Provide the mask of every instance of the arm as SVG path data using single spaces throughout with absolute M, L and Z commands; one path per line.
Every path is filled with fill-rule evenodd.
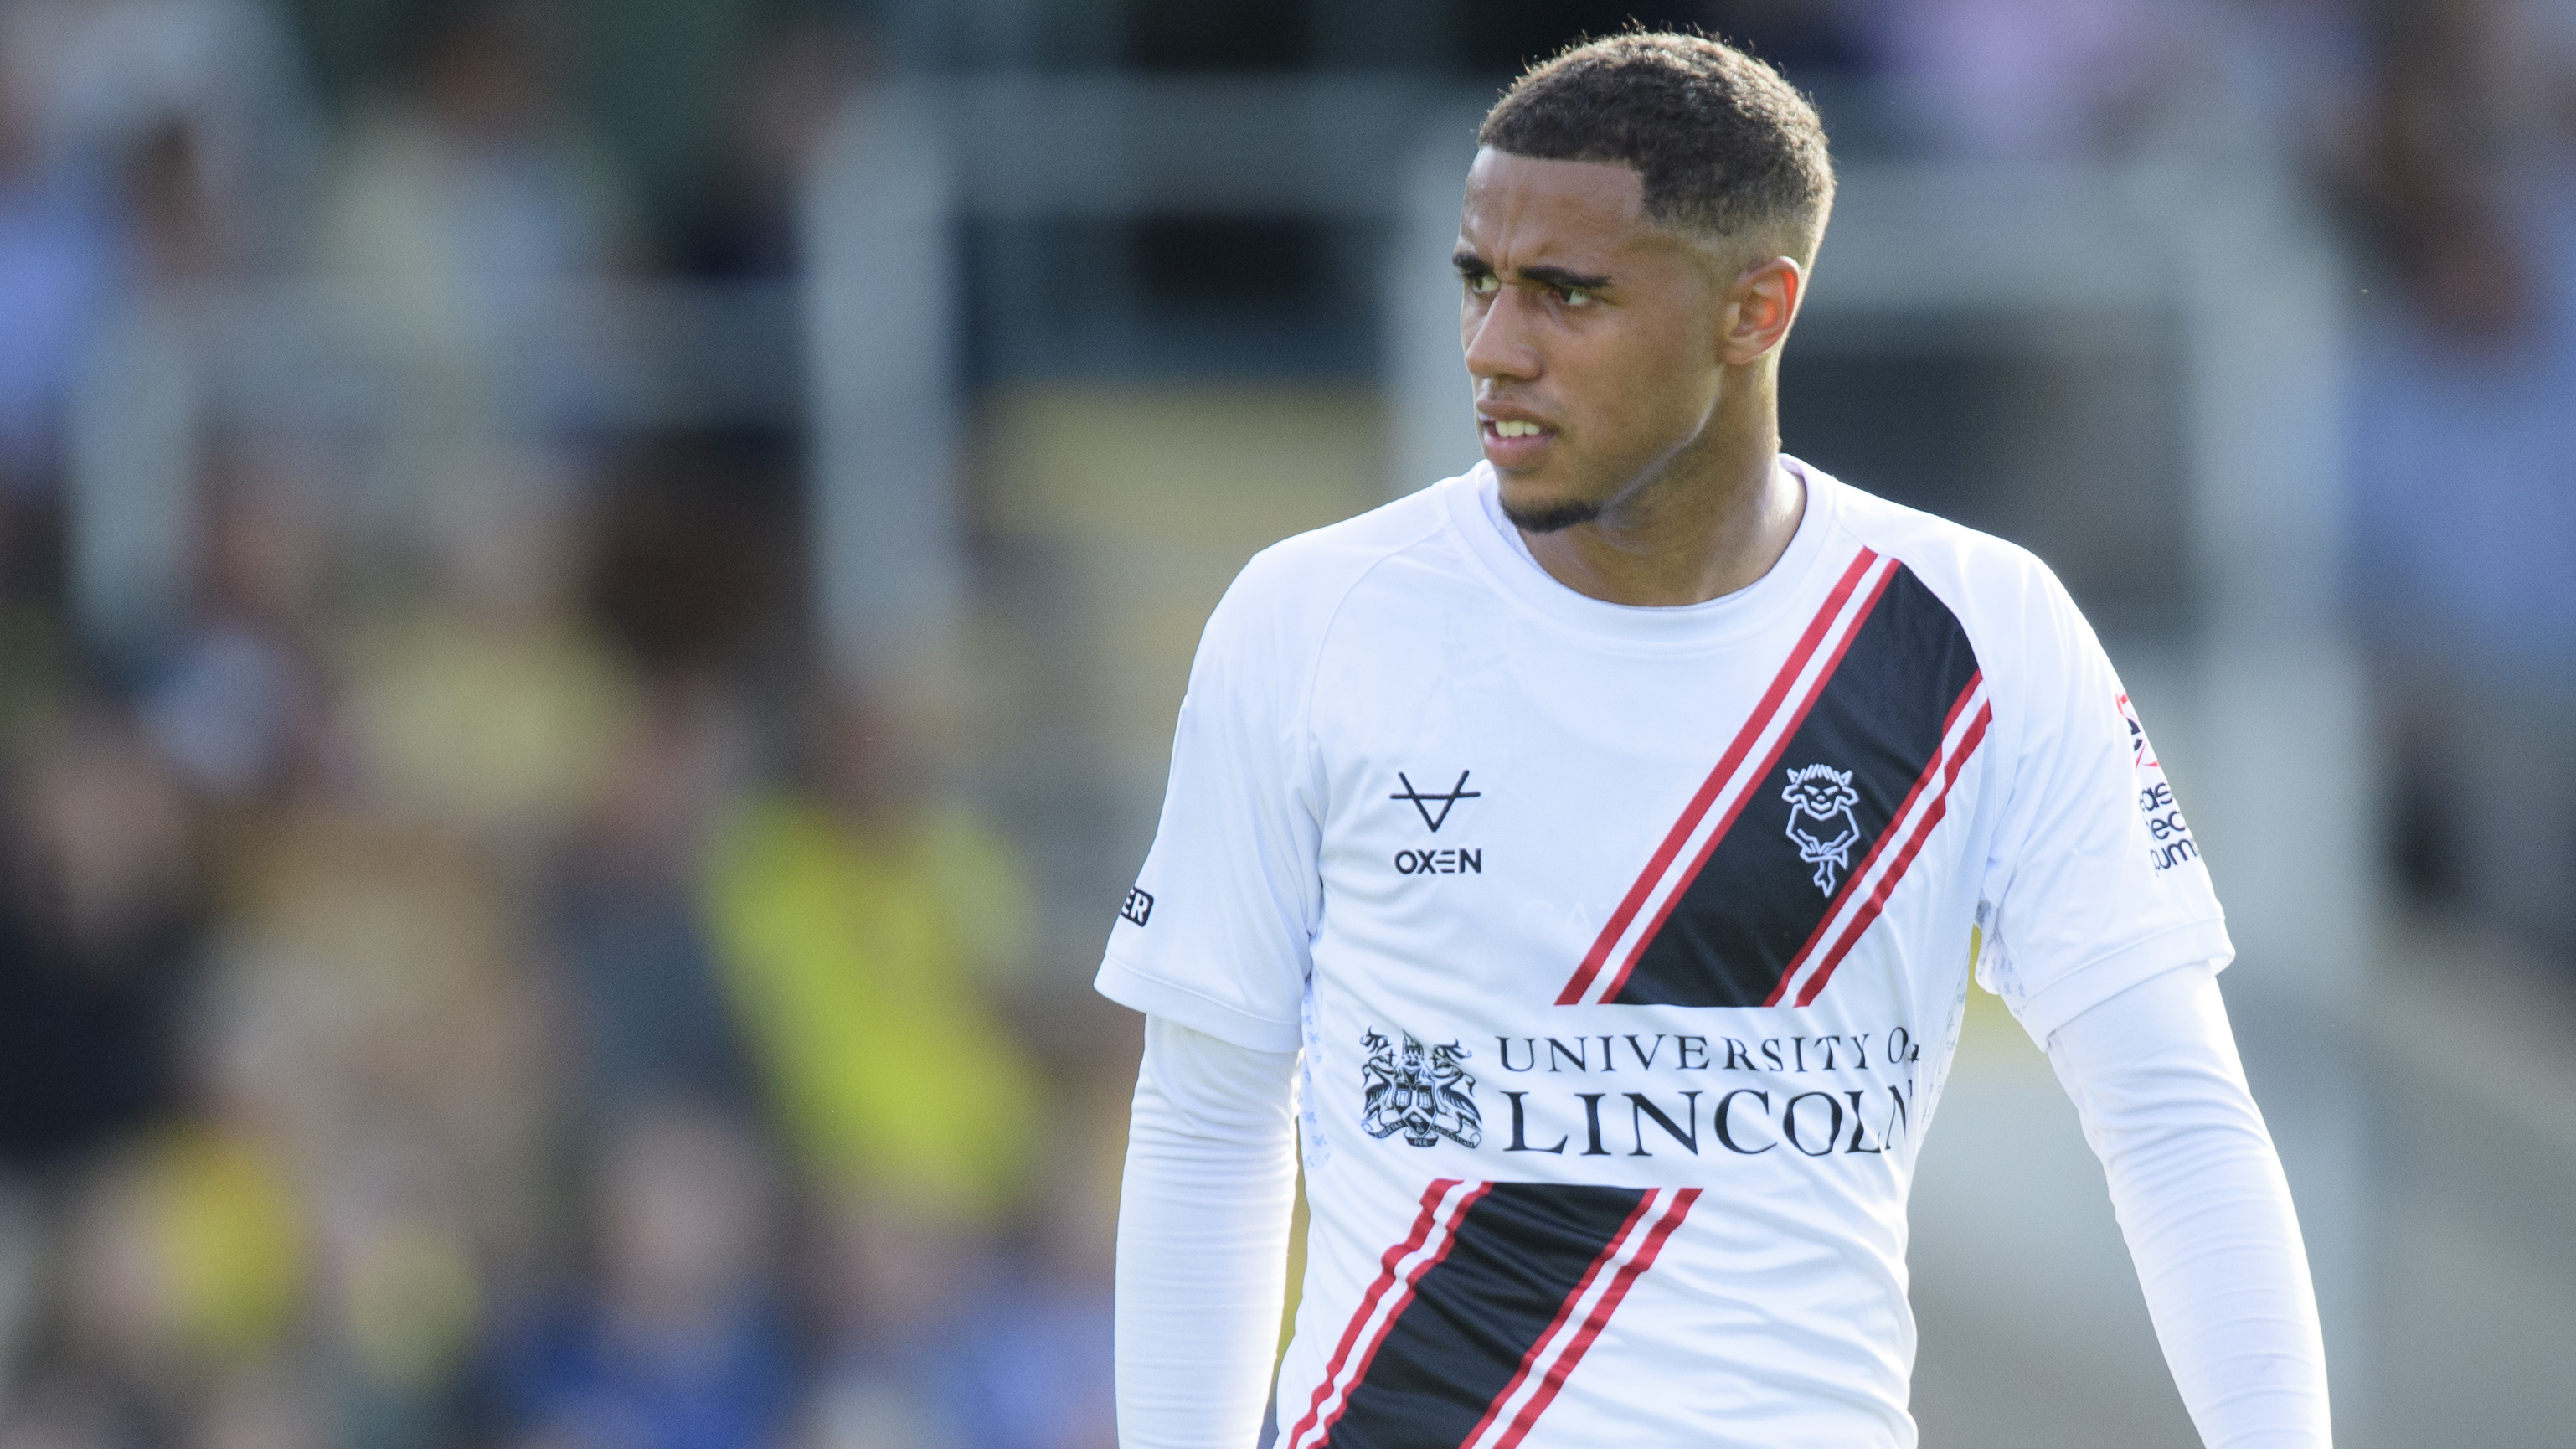
M 1297 1053 L 1252 1050 L 1149 1014 L 1132 1119 L 1119 1222 L 1116 1297 L 1116 1386 L 1121 1449 L 1251 1449 L 1258 1437 L 1277 1347 L 1296 1168 L 1290 1095 Z
M 2081 1012 L 2048 1037 L 2048 1057 L 2078 1110 L 2088 1141 L 2104 1163 L 2113 1202 L 2174 1380 L 2209 1449 L 2324 1449 L 2331 1444 L 2323 1348 L 2300 1230 L 2269 1133 L 2248 1091 L 2215 976 L 2205 963 L 2160 973 Z

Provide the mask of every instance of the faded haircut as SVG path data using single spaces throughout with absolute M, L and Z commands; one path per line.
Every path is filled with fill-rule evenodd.
M 1625 163 L 1641 174 L 1646 218 L 1661 225 L 1733 239 L 1777 228 L 1803 259 L 1811 261 L 1831 205 L 1835 184 L 1825 133 L 1813 106 L 1768 65 L 1715 39 L 1680 33 L 1634 31 L 1574 45 L 1523 74 L 1488 113 L 1479 130 L 1479 145 L 1533 159 Z

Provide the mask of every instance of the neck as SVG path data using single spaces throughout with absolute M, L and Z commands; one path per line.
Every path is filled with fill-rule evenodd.
M 1623 605 L 1667 607 L 1702 603 L 1749 586 L 1771 570 L 1795 536 L 1806 502 L 1803 482 L 1780 466 L 1772 393 L 1765 387 L 1748 390 L 1742 419 L 1714 419 L 1708 434 L 1609 502 L 1595 520 L 1549 533 L 1522 532 L 1533 557 L 1558 582 L 1592 598 Z

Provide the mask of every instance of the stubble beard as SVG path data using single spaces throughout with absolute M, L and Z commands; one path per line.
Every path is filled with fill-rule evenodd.
M 1658 454 L 1620 486 L 1595 499 L 1569 498 L 1516 506 L 1505 492 L 1498 492 L 1499 506 L 1506 519 L 1527 535 L 1545 535 L 1596 522 L 1617 507 L 1626 518 L 1654 487 L 1668 477 L 1676 460 L 1689 446 L 1688 438 Z
M 1536 507 L 1516 506 L 1505 497 L 1499 500 L 1503 515 L 1524 534 L 1552 534 L 1576 526 L 1593 522 L 1601 516 L 1602 506 L 1599 502 L 1577 499 L 1557 501 Z

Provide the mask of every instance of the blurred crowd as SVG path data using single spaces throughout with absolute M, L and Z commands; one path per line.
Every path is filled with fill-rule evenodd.
M 1045 1029 L 1098 940 L 1039 940 L 1032 862 L 956 778 L 938 709 L 818 649 L 807 617 L 794 424 L 636 427 L 616 336 L 559 322 L 584 288 L 794 275 L 796 180 L 846 89 L 906 58 L 863 43 L 857 14 L 765 11 L 696 173 L 650 201 L 581 99 L 581 17 L 537 0 L 441 0 L 410 7 L 387 62 L 325 104 L 302 12 L 250 0 L 0 0 L 0 1449 L 813 1445 L 1098 1449 L 1109 1444 L 1109 1255 L 1130 1037 Z M 2250 95 L 2356 257 L 2353 617 L 2375 643 L 2407 776 L 2397 837 L 2414 884 L 2576 957 L 2576 769 L 2562 721 L 2576 693 L 2576 7 L 2515 0 L 1735 0 L 1651 14 L 1749 38 L 1805 85 L 1869 87 L 1881 135 L 1920 155 L 2061 162 L 2151 147 L 2211 84 Z M 345 375 L 294 378 L 260 410 L 237 405 L 262 363 L 218 323 L 287 283 L 364 315 Z M 1629 7 L 1506 5 L 1423 67 L 1476 78 Z M 1174 7 L 1095 5 L 1140 24 Z
M 899 698 L 802 658 L 792 436 L 770 429 L 624 431 L 602 420 L 624 359 L 554 319 L 565 290 L 655 274 L 762 275 L 789 264 L 793 168 L 847 75 L 835 33 L 793 28 L 763 57 L 689 229 L 658 238 L 568 96 L 569 17 L 538 4 L 424 7 L 380 85 L 326 116 L 286 19 L 251 0 L 37 0 L 0 6 L 0 1196 L 0 1445 L 38 1447 L 1003 1445 L 1087 1449 L 1109 1444 L 1107 1259 L 1120 1114 L 1093 1101 L 1097 1063 L 1046 1058 L 1009 1023 L 1033 957 L 1025 871 L 998 830 L 937 788 L 927 724 Z M 206 346 L 207 309 L 289 278 L 362 298 L 363 423 L 307 430 L 244 423 Z

